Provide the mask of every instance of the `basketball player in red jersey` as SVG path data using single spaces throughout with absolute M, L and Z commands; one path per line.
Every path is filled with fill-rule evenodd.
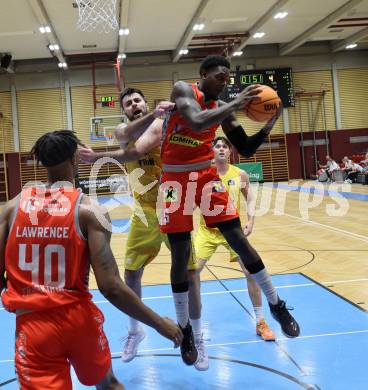
M 78 160 L 77 148 L 80 142 L 73 132 L 64 130 L 44 134 L 36 143 L 32 152 L 48 170 L 48 184 L 30 187 L 23 190 L 20 195 L 6 204 L 0 217 L 0 287 L 2 301 L 6 309 L 16 313 L 16 336 L 15 365 L 21 390 L 71 390 L 70 364 L 74 369 L 78 378 L 84 385 L 95 385 L 97 389 L 125 389 L 114 376 L 111 367 L 111 357 L 108 342 L 103 330 L 104 316 L 91 300 L 92 296 L 88 290 L 88 279 L 90 264 L 93 269 L 99 289 L 106 298 L 120 310 L 152 327 L 179 346 L 182 340 L 181 330 L 170 320 L 159 316 L 141 302 L 134 292 L 124 284 L 119 275 L 118 268 L 110 247 L 110 232 L 101 225 L 101 221 L 109 221 L 108 216 L 100 206 L 91 202 L 90 198 L 82 194 L 71 184 L 77 172 Z
M 190 233 L 193 229 L 193 211 L 196 205 L 200 207 L 203 216 L 208 227 L 217 227 L 231 247 L 239 256 L 244 266 L 260 286 L 268 301 L 272 315 L 281 325 L 282 330 L 288 337 L 297 337 L 300 332 L 299 326 L 287 309 L 284 301 L 280 300 L 270 278 L 260 257 L 250 244 L 243 233 L 236 208 L 232 203 L 217 173 L 216 167 L 210 166 L 213 158 L 212 142 L 217 128 L 220 124 L 227 137 L 241 155 L 248 157 L 253 154 L 269 134 L 281 111 L 273 118 L 256 134 L 248 137 L 236 118 L 235 111 L 246 107 L 260 91 L 257 85 L 251 85 L 243 91 L 231 103 L 224 103 L 218 99 L 229 79 L 230 64 L 223 56 L 209 56 L 200 65 L 200 80 L 198 84 L 190 84 L 180 81 L 175 84 L 170 99 L 177 105 L 164 122 L 161 153 L 162 159 L 162 191 L 163 207 L 161 230 L 168 235 L 171 248 L 172 263 L 171 272 L 171 282 L 178 323 L 183 331 L 184 338 L 181 347 L 182 358 L 188 365 L 196 363 L 198 353 L 193 338 L 193 333 L 189 322 L 187 264 L 191 249 L 191 238 Z M 166 196 L 169 188 L 171 197 L 169 202 Z
M 125 164 L 134 201 L 134 206 L 128 238 L 126 244 L 126 252 L 124 262 L 126 284 L 141 298 L 142 293 L 141 280 L 145 269 L 158 254 L 163 242 L 169 247 L 167 235 L 160 232 L 159 221 L 159 212 L 155 211 L 160 186 L 161 166 L 160 145 L 162 134 L 163 119 L 158 118 L 175 105 L 170 102 L 160 102 L 152 112 L 148 112 L 149 108 L 142 90 L 127 87 L 120 95 L 121 106 L 130 123 L 118 125 L 115 131 L 115 136 L 120 144 L 120 150 L 96 152 L 88 147 L 79 148 L 79 155 L 82 161 L 88 163 L 94 163 L 100 158 L 109 157 Z M 129 318 L 129 324 L 128 335 L 125 340 L 122 353 L 122 361 L 128 362 L 135 358 L 140 343 L 145 337 L 145 333 L 139 322 L 133 318 Z M 201 330 L 200 310 L 192 311 L 190 306 L 190 318 L 196 344 L 200 355 L 194 367 L 199 370 L 208 369 L 208 358 Z M 195 273 L 196 265 L 195 256 L 188 263 L 189 280 L 194 282 L 189 284 L 193 289 L 193 301 L 198 307 L 200 303 L 199 274 Z M 143 215 L 146 221 L 141 221 Z

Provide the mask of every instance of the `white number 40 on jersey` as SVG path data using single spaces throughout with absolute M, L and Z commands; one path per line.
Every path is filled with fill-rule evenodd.
M 65 288 L 65 248 L 61 245 L 49 244 L 44 247 L 44 263 L 43 278 L 45 286 L 57 288 Z M 27 244 L 19 244 L 19 268 L 24 271 L 30 271 L 32 275 L 32 283 L 36 285 L 40 285 L 40 269 L 40 244 L 31 244 L 31 261 L 26 260 Z M 52 255 L 57 254 L 57 280 L 52 280 Z

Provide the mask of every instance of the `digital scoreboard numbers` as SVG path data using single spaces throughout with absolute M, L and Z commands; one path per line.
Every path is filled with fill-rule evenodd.
M 283 107 L 291 107 L 295 106 L 293 82 L 291 68 L 279 68 L 275 69 L 258 70 L 246 71 L 237 71 L 231 72 L 230 78 L 230 82 L 221 96 L 220 99 L 228 102 L 234 99 L 243 89 L 252 84 L 263 84 L 271 87 L 277 92 L 283 103 Z
M 101 106 L 104 107 L 115 107 L 115 101 L 113 96 L 102 96 L 101 99 Z

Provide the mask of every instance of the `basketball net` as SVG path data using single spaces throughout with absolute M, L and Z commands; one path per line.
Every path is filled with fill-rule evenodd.
M 107 33 L 111 30 L 117 29 L 119 26 L 117 19 L 116 4 L 116 0 L 75 0 L 78 6 L 79 14 L 79 18 L 77 24 L 77 28 L 83 31 L 90 32 L 94 31 Z

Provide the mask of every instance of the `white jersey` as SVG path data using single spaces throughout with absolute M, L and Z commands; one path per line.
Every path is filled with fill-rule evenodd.
M 338 164 L 333 160 L 329 160 L 331 161 L 327 161 L 328 170 L 331 172 L 335 170 L 339 170 L 340 168 Z
M 361 172 L 363 171 L 363 167 L 361 165 L 354 163 L 352 165 L 352 169 L 357 172 Z

